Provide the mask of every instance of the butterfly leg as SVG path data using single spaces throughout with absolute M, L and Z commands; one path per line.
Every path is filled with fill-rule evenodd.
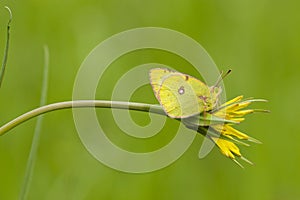
M 205 96 L 199 96 L 199 98 L 203 103 L 203 109 L 204 117 L 206 114 L 206 112 L 208 108 L 207 101 L 207 97 Z

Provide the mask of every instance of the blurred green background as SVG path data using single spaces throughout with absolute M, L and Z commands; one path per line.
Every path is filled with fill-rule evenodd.
M 300 97 L 299 92 L 300 54 L 300 2 L 295 0 L 279 1 L 264 0 L 190 1 L 145 1 L 129 0 L 125 1 L 67 0 L 63 1 L 53 0 L 37 0 L 9 1 L 0 1 L 0 49 L 4 49 L 6 25 L 8 17 L 7 11 L 3 8 L 6 4 L 12 9 L 14 17 L 11 26 L 11 44 L 8 63 L 3 85 L 0 91 L 0 120 L 2 124 L 25 112 L 39 106 L 43 68 L 43 45 L 48 44 L 50 51 L 50 63 L 48 103 L 71 100 L 74 80 L 81 63 L 91 50 L 99 43 L 112 35 L 131 28 L 150 26 L 164 27 L 179 31 L 198 41 L 208 52 L 222 71 L 230 68 L 234 71 L 225 81 L 228 98 L 242 94 L 248 97 L 268 98 L 269 104 L 256 104 L 256 107 L 270 109 L 273 113 L 252 115 L 237 128 L 264 142 L 250 147 L 242 147 L 242 153 L 256 164 L 252 166 L 245 164 L 246 169 L 241 169 L 231 161 L 223 156 L 216 147 L 205 159 L 198 160 L 198 152 L 203 138 L 199 134 L 186 153 L 173 164 L 161 170 L 146 174 L 129 174 L 116 171 L 105 166 L 93 158 L 82 145 L 75 129 L 71 110 L 58 111 L 45 115 L 37 158 L 28 199 L 213 199 L 298 199 L 300 195 L 300 155 L 298 118 Z M 32 119 L 11 131 L 0 139 L 0 200 L 17 199 L 20 192 L 36 119 Z M 136 65 L 151 62 L 160 62 L 196 76 L 191 66 L 183 68 L 185 61 L 165 52 L 146 50 L 123 56 L 108 70 L 100 83 L 105 84 L 98 97 L 102 99 L 110 99 L 113 86 L 120 76 Z M 143 151 L 159 148 L 172 139 L 173 125 L 177 127 L 178 122 L 168 121 L 171 125 L 164 128 L 162 132 L 149 141 L 135 140 L 125 135 L 112 121 L 110 110 L 99 110 L 99 117 L 105 125 L 110 138 L 119 145 L 130 150 Z M 133 95 L 132 100 L 141 102 L 156 103 L 150 86 L 143 86 Z M 133 120 L 142 125 L 147 125 L 149 119 L 147 114 L 132 112 Z

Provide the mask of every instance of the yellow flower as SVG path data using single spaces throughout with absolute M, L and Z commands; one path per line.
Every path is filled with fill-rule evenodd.
M 237 164 L 241 167 L 243 168 L 243 164 L 242 166 L 235 158 L 235 156 L 239 157 L 243 160 L 249 163 L 249 164 L 253 164 L 252 162 L 242 156 L 239 149 L 234 143 L 224 139 L 213 137 L 211 137 L 211 138 L 220 149 L 221 153 L 231 159 Z
M 251 137 L 246 134 L 239 131 L 232 127 L 235 125 L 245 120 L 244 116 L 251 113 L 256 112 L 269 112 L 265 110 L 253 109 L 246 109 L 252 102 L 265 101 L 261 99 L 253 99 L 243 100 L 243 96 L 239 96 L 235 98 L 216 108 L 215 108 L 207 113 L 202 113 L 200 117 L 193 117 L 183 121 L 187 127 L 196 130 L 210 139 L 218 146 L 222 154 L 231 159 L 240 166 L 243 167 L 236 159 L 237 157 L 251 164 L 253 163 L 243 157 L 237 145 L 235 144 L 242 144 L 248 146 L 248 144 L 242 141 L 256 142 L 254 143 L 261 143 L 260 141 Z
M 258 143 L 262 143 L 258 140 L 250 137 L 246 134 L 239 131 L 232 127 L 235 124 L 226 122 L 223 124 L 212 124 L 210 127 L 215 131 L 220 134 L 220 137 L 216 137 L 207 135 L 220 149 L 223 154 L 231 159 L 241 166 L 235 158 L 238 157 L 250 163 L 252 163 L 242 156 L 238 147 L 233 142 L 248 145 L 240 140 L 253 142 Z M 247 107 L 253 102 L 262 101 L 266 100 L 256 99 L 242 100 L 244 96 L 239 96 L 222 105 L 218 108 L 215 109 L 210 112 L 213 116 L 239 123 L 245 120 L 244 116 L 251 113 L 261 111 L 266 112 L 265 110 L 243 109 Z

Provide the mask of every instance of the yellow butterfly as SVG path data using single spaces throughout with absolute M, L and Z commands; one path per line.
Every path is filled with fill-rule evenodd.
M 198 114 L 202 112 L 210 111 L 217 105 L 220 93 L 221 93 L 221 88 L 217 86 L 219 81 L 218 81 L 216 85 L 210 87 L 201 81 L 192 76 L 168 69 L 169 68 L 155 68 L 150 70 L 149 74 L 150 78 L 150 82 L 152 86 L 154 93 L 164 110 L 167 115 L 172 118 L 185 118 L 193 116 Z

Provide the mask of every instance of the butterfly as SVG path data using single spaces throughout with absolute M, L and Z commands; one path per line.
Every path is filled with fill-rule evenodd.
M 201 81 L 194 77 L 189 75 L 165 68 L 152 68 L 149 72 L 150 83 L 154 92 L 155 96 L 163 108 L 165 112 L 169 117 L 174 118 L 186 118 L 197 115 L 200 113 L 210 111 L 218 104 L 219 96 L 222 90 L 218 87 L 219 81 L 213 86 L 210 87 Z

